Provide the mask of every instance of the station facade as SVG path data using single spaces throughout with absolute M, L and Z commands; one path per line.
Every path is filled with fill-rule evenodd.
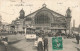
M 49 8 L 46 7 L 46 4 L 43 4 L 42 8 L 37 10 L 37 11 L 34 12 L 26 16 L 25 15 L 25 11 L 22 9 L 20 12 L 20 14 L 19 19 L 14 20 L 12 24 L 16 25 L 15 26 L 15 31 L 25 31 L 23 30 L 29 26 L 32 26 L 36 31 L 39 30 L 44 30 L 44 32 L 51 32 L 55 33 L 60 32 L 65 32 L 66 34 L 67 31 L 70 32 L 70 28 L 71 16 L 71 11 L 69 7 L 66 11 L 65 17 L 64 15 L 61 15 L 61 14 L 49 9 Z

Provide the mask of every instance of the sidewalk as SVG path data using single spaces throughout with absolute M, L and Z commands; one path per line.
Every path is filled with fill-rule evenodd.
M 49 51 L 80 51 L 80 44 L 77 44 L 75 38 L 73 39 L 63 39 L 63 50 L 52 50 L 52 40 L 53 39 L 49 38 Z

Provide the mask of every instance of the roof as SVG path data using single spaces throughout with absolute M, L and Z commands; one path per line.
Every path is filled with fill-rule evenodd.
M 65 16 L 52 10 L 46 7 L 42 7 L 42 8 L 35 11 L 36 12 L 31 13 L 24 17 L 27 17 L 37 12 L 44 10 L 51 12 L 52 14 L 56 14 L 60 16 L 61 17 L 65 17 Z
M 33 19 L 29 18 L 24 19 L 27 21 L 31 21 Z
M 25 13 L 24 12 L 23 7 L 20 11 L 21 12 Z

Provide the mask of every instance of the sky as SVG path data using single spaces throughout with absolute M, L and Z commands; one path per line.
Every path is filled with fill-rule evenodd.
M 75 20 L 75 27 L 78 27 L 80 23 L 80 0 L 0 0 L 0 14 L 2 18 L 2 22 L 5 22 L 10 23 L 14 20 L 19 17 L 19 13 L 22 8 L 23 8 L 23 9 L 25 12 L 25 16 L 43 7 L 42 6 L 44 3 L 48 6 L 46 7 L 54 11 L 63 15 L 67 14 L 66 13 L 67 8 L 70 7 L 71 11 L 72 11 L 71 14 L 72 15 L 71 22 L 71 26 L 73 26 L 73 20 Z M 24 6 L 18 6 L 22 3 Z M 22 2 L 21 3 L 21 1 L 22 1 Z

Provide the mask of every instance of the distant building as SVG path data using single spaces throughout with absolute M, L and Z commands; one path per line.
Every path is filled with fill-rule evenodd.
M 48 31 L 55 33 L 65 31 L 65 32 L 69 32 L 70 28 L 71 16 L 71 11 L 69 7 L 66 11 L 66 15 L 64 16 L 54 11 L 49 9 L 49 8 L 46 7 L 46 4 L 43 4 L 42 8 L 37 10 L 37 11 L 34 12 L 26 16 L 25 17 L 25 13 L 23 9 L 20 11 L 20 14 L 19 19 L 15 20 L 14 19 L 15 30 L 17 31 L 24 31 L 24 28 L 27 28 L 27 26 L 32 26 L 37 30 L 44 30 L 45 32 Z M 16 30 L 16 29 L 17 29 L 18 30 Z
M 1 22 L 0 29 L 1 33 L 3 31 L 8 31 L 8 25 L 7 27 L 8 23 L 4 22 Z
M 72 33 L 76 33 L 76 34 L 80 33 L 80 25 L 77 27 L 72 27 Z

